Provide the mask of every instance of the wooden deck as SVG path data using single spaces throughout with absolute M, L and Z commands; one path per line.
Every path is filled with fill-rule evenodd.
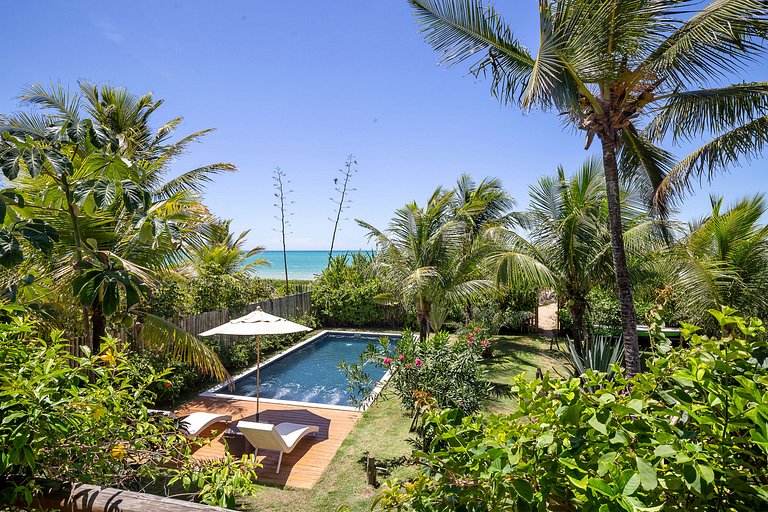
M 360 412 L 261 402 L 260 422 L 272 423 L 289 422 L 319 426 L 319 432 L 313 436 L 308 436 L 290 453 L 284 454 L 280 474 L 275 472 L 279 453 L 267 450 L 259 450 L 257 460 L 264 466 L 258 470 L 259 482 L 310 489 L 313 487 L 327 468 L 344 440 L 349 434 L 361 416 Z M 177 413 L 181 415 L 197 411 L 205 411 L 231 415 L 233 424 L 241 419 L 255 421 L 256 403 L 252 401 L 209 397 L 200 397 L 184 405 Z M 199 459 L 222 458 L 225 453 L 225 446 L 222 440 L 222 435 L 227 426 L 223 424 L 217 424 L 200 436 L 211 436 L 211 430 L 217 431 L 210 445 L 202 447 L 195 452 L 194 456 Z M 238 457 L 243 454 L 244 446 L 232 446 L 229 452 Z

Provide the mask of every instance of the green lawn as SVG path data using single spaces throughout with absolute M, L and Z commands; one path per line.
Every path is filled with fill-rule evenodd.
M 250 510 L 265 511 L 278 511 L 293 510 L 305 512 L 316 511 L 334 511 L 344 504 L 352 511 L 369 511 L 376 491 L 366 484 L 365 459 L 366 451 L 375 457 L 379 466 L 391 466 L 392 476 L 405 477 L 415 469 L 402 463 L 412 450 L 407 441 L 410 418 L 403 414 L 398 402 L 394 398 L 380 399 L 368 410 L 342 445 L 322 479 L 310 490 L 266 486 L 261 488 L 257 495 L 249 499 L 246 504 Z
M 565 358 L 555 345 L 550 351 L 550 340 L 534 334 L 534 336 L 498 336 L 493 339 L 494 357 L 483 362 L 488 365 L 490 380 L 502 384 L 509 384 L 516 375 L 524 373 L 530 378 L 534 377 L 537 369 L 541 369 L 544 373 L 548 372 L 566 375 L 563 366 Z M 499 413 L 509 412 L 514 406 L 514 402 L 511 398 L 504 397 L 488 401 L 486 408 L 488 412 Z
M 263 486 L 256 496 L 249 498 L 245 504 L 248 509 L 256 511 L 270 511 L 299 510 L 303 512 L 347 510 L 354 511 L 369 511 L 376 491 L 366 484 L 365 455 L 367 451 L 376 458 L 379 466 L 391 467 L 391 476 L 405 478 L 417 470 L 405 462 L 411 451 L 411 446 L 408 442 L 410 417 L 403 414 L 398 402 L 394 397 L 389 399 L 381 398 L 367 411 L 344 442 L 322 479 L 310 490 Z M 494 358 L 484 362 L 489 368 L 491 380 L 504 384 L 510 383 L 512 377 L 522 372 L 533 375 L 538 367 L 545 371 L 552 371 L 561 367 L 562 359 L 557 350 L 549 351 L 549 340 L 536 336 L 499 336 L 494 339 Z M 510 398 L 502 398 L 488 402 L 486 411 L 498 413 L 509 411 L 514 405 Z

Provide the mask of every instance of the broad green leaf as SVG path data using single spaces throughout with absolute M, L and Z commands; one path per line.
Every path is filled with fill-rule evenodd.
M 43 169 L 44 161 L 43 151 L 39 147 L 32 146 L 33 147 L 26 148 L 23 153 L 23 159 L 28 171 L 32 177 L 36 177 Z
M 711 484 L 714 481 L 715 477 L 713 469 L 710 467 L 705 465 L 701 465 L 697 464 L 697 467 L 699 474 L 704 481 Z
M 114 182 L 110 180 L 102 178 L 95 183 L 93 190 L 94 199 L 98 208 L 102 209 L 107 208 L 113 204 L 116 198 L 117 188 Z
M 511 482 L 513 487 L 519 496 L 527 503 L 532 503 L 534 498 L 534 490 L 530 483 L 524 480 L 520 479 L 513 479 Z
M 604 480 L 596 478 L 590 478 L 588 481 L 588 488 L 592 489 L 599 493 L 613 498 L 616 494 L 615 490 L 606 482 Z
M 634 494 L 640 485 L 641 482 L 639 473 L 634 473 L 632 477 L 626 483 L 621 493 L 625 496 L 630 496 Z
M 667 458 L 675 456 L 678 452 L 670 445 L 658 445 L 654 451 L 654 456 L 662 458 Z
M 657 474 L 656 470 L 652 464 L 639 457 L 635 457 L 642 488 L 648 491 L 655 489 L 658 485 Z
M 54 149 L 43 149 L 46 158 L 50 163 L 54 173 L 60 176 L 72 174 L 74 168 L 72 163 L 68 157 L 59 151 Z
M 149 199 L 148 194 L 137 184 L 129 180 L 122 180 L 121 183 L 123 199 L 127 209 L 132 212 L 138 210 L 144 209 Z
M 78 121 L 72 121 L 68 122 L 66 130 L 67 135 L 70 140 L 78 143 L 84 141 L 88 134 L 89 130 L 89 124 L 88 120 L 82 120 Z
M 554 441 L 554 436 L 552 432 L 546 432 L 539 436 L 537 440 L 537 447 L 542 448 L 550 446 Z
M 642 413 L 643 405 L 644 405 L 642 400 L 638 399 L 632 399 L 627 404 L 631 409 L 635 410 L 638 414 Z
M 20 169 L 21 154 L 18 148 L 14 146 L 6 146 L 0 146 L 0 168 L 7 179 L 13 180 L 18 176 Z
M 120 303 L 120 298 L 119 289 L 116 283 L 110 282 L 104 290 L 103 299 L 103 312 L 105 316 L 112 316 L 117 310 Z
M 607 420 L 607 414 L 595 413 L 588 421 L 588 424 L 593 428 L 599 432 L 605 435 L 607 434 L 607 430 L 606 426 Z M 597 415 L 600 414 L 601 418 Z
M 23 261 L 23 255 L 20 244 L 14 235 L 6 229 L 4 227 L 0 232 L 0 265 L 9 268 L 15 266 Z
M 72 189 L 72 193 L 73 197 L 75 203 L 82 206 L 85 202 L 92 192 L 96 180 L 91 179 L 89 180 L 85 180 L 79 183 Z
M 47 253 L 53 248 L 53 243 L 59 241 L 59 236 L 56 230 L 50 225 L 39 219 L 33 219 L 19 224 L 18 231 L 29 243 L 37 249 Z

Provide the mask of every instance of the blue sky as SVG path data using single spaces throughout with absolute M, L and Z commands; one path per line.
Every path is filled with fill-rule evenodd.
M 180 134 L 211 127 L 217 130 L 178 162 L 178 171 L 213 162 L 235 162 L 240 173 L 219 177 L 206 193 L 206 202 L 218 216 L 234 219 L 234 230 L 251 229 L 250 243 L 279 249 L 271 173 L 279 165 L 292 182 L 289 249 L 326 249 L 331 239 L 333 179 L 350 152 L 358 161 L 351 206 L 337 238 L 337 249 L 366 248 L 365 232 L 352 221 L 357 217 L 384 228 L 394 209 L 415 198 L 421 204 L 437 185 L 451 185 L 460 173 L 500 177 L 521 208 L 527 205 L 527 186 L 561 164 L 572 171 L 586 158 L 582 135 L 563 129 L 556 114 L 521 112 L 501 105 L 490 97 L 488 83 L 467 76 L 465 67 L 437 67 L 437 56 L 421 39 L 406 0 L 337 0 L 276 2 L 159 2 L 133 1 L 118 8 L 93 9 L 96 4 L 83 2 L 15 3 L 3 5 L 6 22 L 2 38 L 7 42 L 4 79 L 0 83 L 0 112 L 18 111 L 17 96 L 25 84 L 55 80 L 74 87 L 78 79 L 122 85 L 139 94 L 151 91 L 166 102 L 157 115 L 158 121 L 184 115 Z M 688 219 L 706 212 L 710 191 L 732 198 L 766 189 L 765 157 L 701 188 L 681 206 L 681 218 Z M 537 1 L 496 2 L 526 46 L 536 47 Z M 766 62 L 759 63 L 738 79 L 766 81 Z

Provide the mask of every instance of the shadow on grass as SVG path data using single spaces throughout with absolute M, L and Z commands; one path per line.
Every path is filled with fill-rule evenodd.
M 549 349 L 549 340 L 539 336 L 499 336 L 494 339 L 494 357 L 483 360 L 491 375 L 507 374 L 513 371 L 517 372 L 540 369 L 548 369 L 560 366 L 564 357 L 562 352 L 556 349 Z

